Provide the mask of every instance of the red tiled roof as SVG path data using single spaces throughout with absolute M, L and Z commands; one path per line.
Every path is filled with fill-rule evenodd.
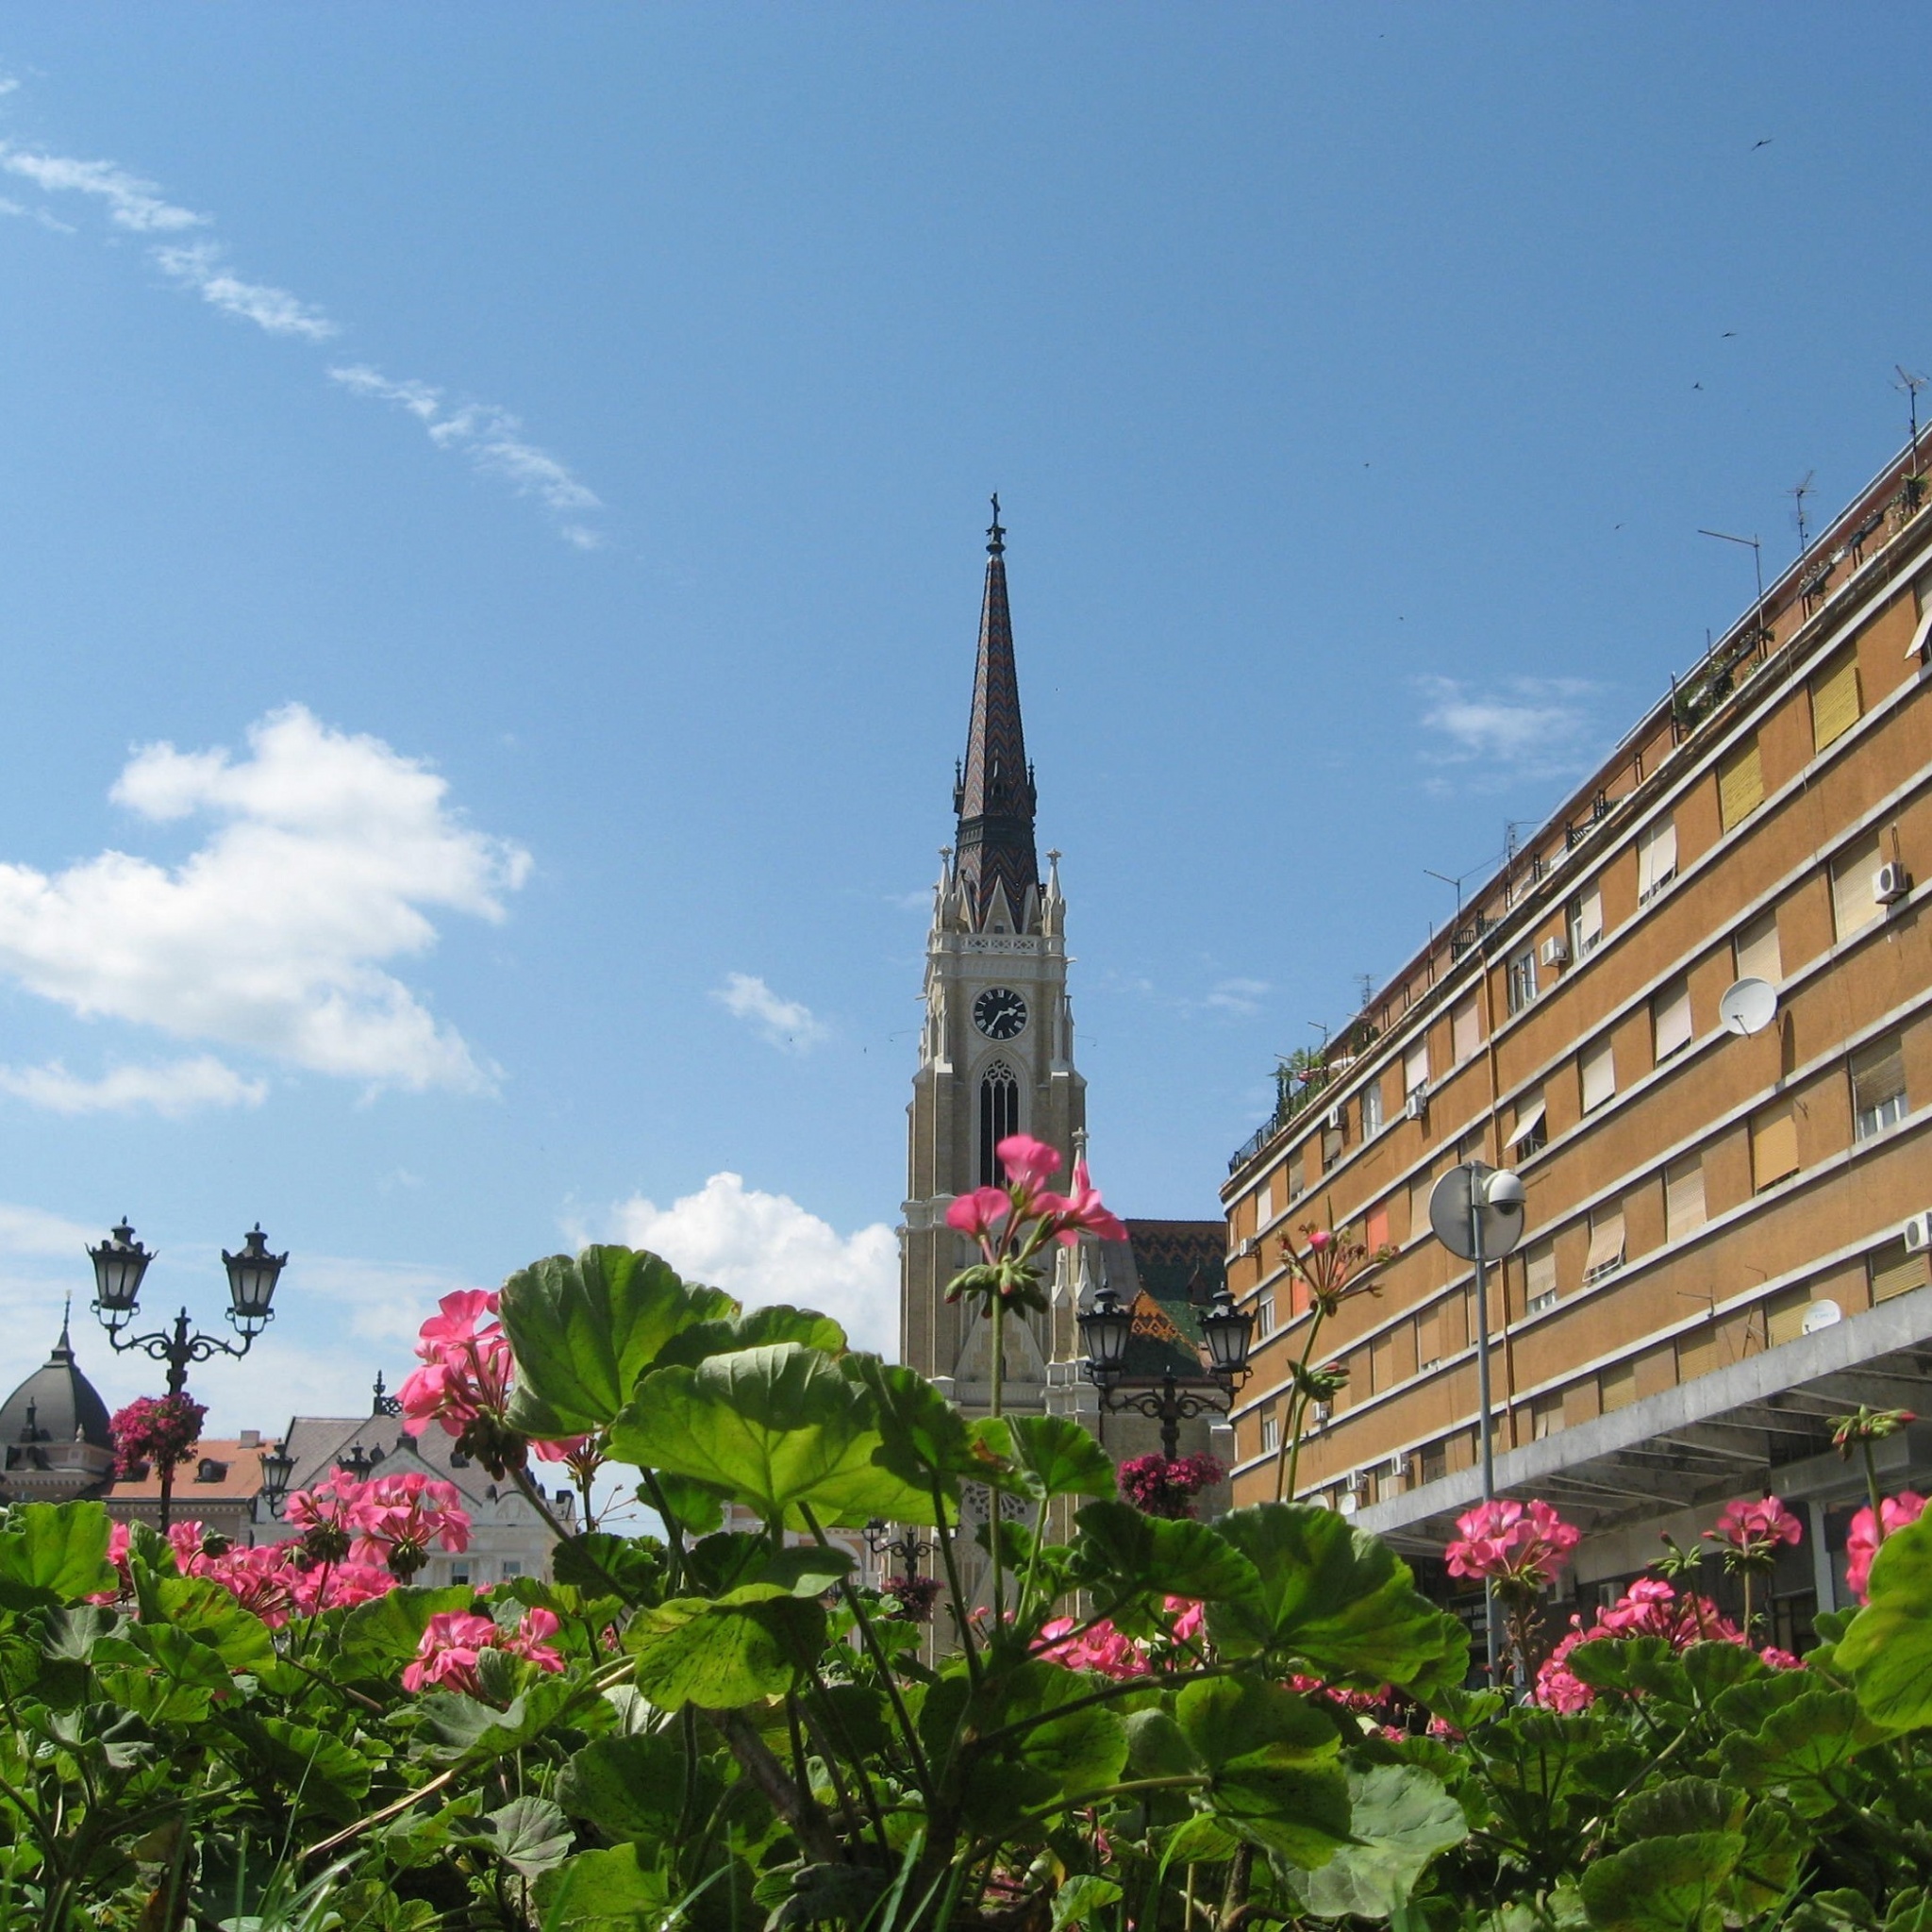
M 193 1499 L 246 1501 L 258 1493 L 262 1484 L 260 1451 L 268 1445 L 260 1441 L 245 1445 L 238 1439 L 203 1439 L 189 1460 L 175 1468 L 173 1493 L 177 1507 L 190 1507 Z M 151 1468 L 145 1478 L 117 1481 L 105 1492 L 108 1501 L 159 1499 L 159 1474 Z M 199 1474 L 204 1465 L 220 1465 L 224 1472 L 216 1481 L 201 1481 Z

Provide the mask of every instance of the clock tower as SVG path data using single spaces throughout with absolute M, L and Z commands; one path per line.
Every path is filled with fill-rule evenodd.
M 1035 777 L 1025 755 L 997 496 L 991 528 L 968 742 L 954 787 L 955 843 L 943 848 L 926 951 L 920 1054 L 909 1108 L 908 1182 L 902 1230 L 901 1359 L 942 1386 L 968 1414 L 985 1413 L 990 1397 L 990 1325 L 968 1307 L 944 1301 L 946 1283 L 974 1257 L 974 1244 L 945 1225 L 945 1210 L 956 1195 L 1002 1179 L 994 1149 L 1005 1136 L 1021 1130 L 1058 1148 L 1069 1171 L 1085 1140 L 1084 1082 L 1075 1068 L 1062 899 L 1055 852 L 1042 881 L 1035 842 Z M 1008 1316 L 1002 1404 L 1015 1412 L 1046 1407 L 1047 1363 L 1074 1353 L 1072 1311 L 1058 1293 L 1051 1315 Z

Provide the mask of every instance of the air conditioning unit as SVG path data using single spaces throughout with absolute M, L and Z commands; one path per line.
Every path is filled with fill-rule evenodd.
M 1326 1424 L 1332 1417 L 1332 1404 L 1325 1402 L 1317 1402 L 1312 1405 L 1311 1415 L 1311 1427 L 1319 1427 Z
M 1252 1236 L 1241 1239 L 1236 1252 L 1236 1259 L 1243 1259 L 1251 1257 L 1258 1251 L 1259 1243 L 1257 1238 Z
M 1358 1470 L 1350 1474 L 1346 1480 L 1346 1491 L 1350 1495 L 1360 1497 L 1369 1493 L 1371 1485 L 1371 1473 L 1365 1470 Z
M 1418 1087 L 1407 1093 L 1405 1104 L 1405 1118 L 1413 1121 L 1421 1121 L 1426 1118 L 1428 1105 L 1426 1088 Z
M 1892 861 L 1881 865 L 1873 875 L 1872 888 L 1874 900 L 1881 906 L 1890 906 L 1904 898 L 1909 892 L 1911 882 L 1906 868 L 1900 862 Z
M 1921 1212 L 1907 1219 L 1903 1228 L 1904 1243 L 1908 1252 L 1924 1252 L 1932 1248 L 1932 1212 Z
M 1330 1131 L 1341 1131 L 1344 1124 L 1344 1106 L 1340 1103 L 1328 1109 L 1324 1117 L 1324 1127 Z
M 1558 968 L 1568 964 L 1570 958 L 1570 950 L 1567 941 L 1559 936 L 1553 936 L 1544 940 L 1540 947 L 1538 957 L 1541 964 L 1546 968 Z

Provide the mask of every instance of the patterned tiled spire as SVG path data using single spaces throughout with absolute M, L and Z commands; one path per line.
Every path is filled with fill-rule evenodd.
M 1038 923 L 1039 869 L 1034 832 L 1036 796 L 1032 772 L 1026 761 L 1004 561 L 1004 535 L 996 494 L 992 499 L 993 521 L 988 531 L 988 560 L 967 754 L 955 789 L 958 854 L 957 872 L 962 907 L 973 928 L 985 929 L 1002 914 L 1016 932 Z

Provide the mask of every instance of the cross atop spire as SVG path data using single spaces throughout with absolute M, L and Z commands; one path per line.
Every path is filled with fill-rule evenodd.
M 1004 560 L 1005 536 L 994 495 L 968 746 L 955 791 L 958 880 L 963 908 L 975 929 L 1004 923 L 1013 931 L 1024 931 L 1037 917 L 1040 874 L 1034 836 L 1035 787 L 1025 754 Z

